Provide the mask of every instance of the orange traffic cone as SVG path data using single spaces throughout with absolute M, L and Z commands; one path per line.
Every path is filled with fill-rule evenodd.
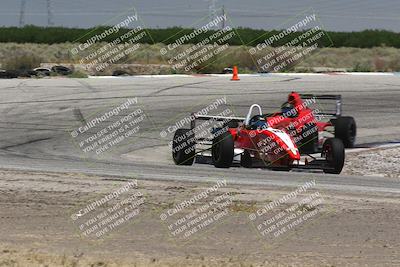
M 240 80 L 238 76 L 238 70 L 237 66 L 234 66 L 233 69 L 233 76 L 231 80 L 232 81 L 238 81 Z

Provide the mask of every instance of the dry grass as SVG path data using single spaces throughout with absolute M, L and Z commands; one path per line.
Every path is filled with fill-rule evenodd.
M 322 49 L 299 64 L 298 67 L 309 67 L 307 68 L 316 67 L 347 68 L 350 71 L 372 71 L 383 72 L 400 71 L 400 49 L 388 47 L 378 47 L 366 49 L 356 48 L 344 48 L 326 48 Z
M 349 71 L 400 71 L 400 49 L 388 47 L 377 47 L 368 49 L 354 48 L 323 48 L 316 51 L 297 64 L 291 71 L 312 71 L 316 68 L 343 68 Z M 49 45 L 43 44 L 28 44 L 0 43 L 0 56 L 2 68 L 14 69 L 29 68 L 35 67 L 41 62 L 50 62 L 58 64 L 69 63 L 73 64 L 79 62 L 69 52 L 75 45 L 71 43 Z M 241 73 L 246 73 L 257 72 L 257 69 L 246 48 L 237 46 L 233 46 L 228 48 L 223 56 L 217 56 L 211 64 L 195 69 L 194 72 L 207 73 L 220 73 L 226 67 L 237 65 L 241 68 Z M 166 45 L 160 44 L 151 45 L 147 44 L 142 44 L 140 48 L 133 53 L 125 57 L 117 63 L 136 64 L 155 64 L 164 65 L 163 69 L 158 71 L 152 70 L 152 74 L 165 73 L 177 73 L 171 68 L 165 69 L 166 60 L 159 54 L 159 50 Z M 180 52 L 187 48 L 187 46 L 183 46 L 176 50 L 176 53 Z M 145 73 L 149 71 L 146 67 L 138 71 Z M 95 44 L 99 47 L 103 44 Z
M 24 52 L 22 53 L 16 54 L 12 56 L 7 57 L 4 59 L 4 63 L 2 65 L 5 69 L 10 70 L 29 70 L 34 68 L 39 67 L 42 60 L 40 57 L 34 54 Z

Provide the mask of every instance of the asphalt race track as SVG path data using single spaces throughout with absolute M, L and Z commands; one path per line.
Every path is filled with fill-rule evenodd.
M 343 113 L 355 117 L 358 128 L 358 146 L 363 147 L 378 143 L 400 142 L 400 76 L 392 75 L 293 75 L 269 75 L 256 77 L 242 76 L 239 82 L 231 82 L 228 76 L 160 77 L 95 78 L 91 79 L 23 79 L 1 80 L 0 85 L 0 166 L 4 168 L 30 170 L 90 173 L 116 176 L 122 179 L 132 177 L 143 179 L 194 181 L 198 182 L 226 178 L 230 183 L 274 186 L 293 187 L 315 178 L 318 188 L 345 191 L 400 193 L 400 184 L 396 180 L 382 177 L 364 176 L 328 175 L 320 173 L 292 172 L 275 172 L 266 170 L 237 168 L 217 169 L 210 165 L 196 164 L 191 167 L 176 167 L 169 156 L 168 142 L 172 139 L 172 133 L 162 138 L 159 133 L 180 119 L 222 97 L 226 96 L 227 105 L 239 116 L 244 116 L 251 104 L 258 103 L 268 112 L 276 111 L 292 89 L 301 93 L 332 94 L 341 94 L 344 102 Z M 96 157 L 93 153 L 85 153 L 75 145 L 70 132 L 82 125 L 82 121 L 118 106 L 129 98 L 137 98 L 139 105 L 146 115 L 138 134 Z

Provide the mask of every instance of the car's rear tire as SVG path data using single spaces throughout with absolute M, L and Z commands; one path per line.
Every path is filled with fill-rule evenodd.
M 346 148 L 352 148 L 355 146 L 356 136 L 356 123 L 353 117 L 340 117 L 334 120 L 333 119 L 333 123 L 335 128 L 335 137 L 340 139 L 344 142 L 343 143 Z
M 212 160 L 215 167 L 220 168 L 229 168 L 232 164 L 234 156 L 234 143 L 233 138 L 230 132 L 228 131 L 218 136 L 213 139 L 212 150 Z
M 178 129 L 174 135 L 172 146 L 172 156 L 174 161 L 176 165 L 192 165 L 194 161 L 195 155 L 195 143 L 194 136 L 193 132 L 189 129 Z
M 342 171 L 344 165 L 345 155 L 345 150 L 343 142 L 340 139 L 336 138 L 327 138 L 323 145 L 321 156 L 325 158 L 327 162 L 329 169 L 325 169 L 323 170 L 325 173 L 338 174 Z

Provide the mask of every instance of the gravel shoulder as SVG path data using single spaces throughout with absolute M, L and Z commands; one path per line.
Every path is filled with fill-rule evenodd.
M 400 147 L 394 147 L 390 148 L 381 148 L 371 149 L 354 153 L 348 154 L 346 158 L 346 162 L 345 167 L 343 171 L 344 174 L 353 175 L 374 176 L 378 176 L 396 178 L 400 178 Z
M 310 194 L 320 193 L 324 202 L 317 204 L 318 215 L 300 224 L 281 236 L 261 236 L 255 224 L 249 220 L 249 215 L 256 212 L 266 205 L 282 198 L 296 188 L 276 189 L 264 186 L 225 185 L 214 196 L 219 196 L 229 193 L 233 199 L 226 216 L 184 240 L 172 235 L 167 225 L 160 219 L 160 215 L 182 202 L 190 199 L 213 186 L 214 184 L 138 180 L 136 190 L 141 191 L 144 202 L 137 217 L 116 228 L 109 234 L 96 238 L 84 236 L 71 216 L 84 207 L 123 186 L 134 179 L 65 173 L 32 172 L 2 169 L 0 173 L 0 231 L 1 241 L 0 266 L 166 266 L 397 266 L 400 262 L 400 240 L 396 234 L 400 229 L 397 210 L 400 200 L 396 194 L 380 193 L 365 195 L 353 193 L 348 194 L 310 189 L 297 195 L 300 199 Z M 296 204 L 298 199 L 290 199 L 273 210 L 274 215 Z M 205 198 L 184 210 L 185 215 L 206 203 Z M 113 207 L 111 202 L 105 206 Z

